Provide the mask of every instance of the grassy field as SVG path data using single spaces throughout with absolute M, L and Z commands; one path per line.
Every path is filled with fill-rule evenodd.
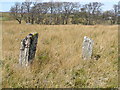
M 0 22 L 1 20 L 4 21 L 9 21 L 14 19 L 11 17 L 9 12 L 0 12 Z
M 26 88 L 29 87 L 36 87 L 57 88 L 70 88 L 68 87 L 77 88 L 99 88 L 110 88 L 117 87 L 118 85 L 118 72 L 117 74 L 118 66 L 118 26 L 116 25 L 96 25 L 92 26 L 76 25 L 29 25 L 23 24 L 19 25 L 17 22 L 13 21 L 3 21 L 3 65 L 2 72 L 3 78 L 2 76 L 3 84 L 2 82 L 3 87 L 15 87 L 13 88 L 22 87 Z M 21 68 L 18 64 L 20 44 L 21 39 L 22 39 L 31 32 L 38 32 L 39 34 L 36 56 L 32 65 L 28 67 L 24 68 Z M 81 56 L 82 56 L 81 51 L 83 39 L 84 36 L 87 36 L 93 39 L 94 41 L 93 56 L 98 55 L 101 57 L 97 60 L 91 59 L 93 60 L 83 60 Z

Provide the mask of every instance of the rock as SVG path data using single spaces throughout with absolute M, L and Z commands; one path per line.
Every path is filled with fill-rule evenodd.
M 32 61 L 35 56 L 36 49 L 38 38 L 38 33 L 30 33 L 29 35 L 24 38 L 21 42 L 20 53 L 19 60 L 19 64 L 23 66 L 28 66 L 29 63 L 32 62 Z
M 31 23 L 26 23 L 26 25 L 31 25 Z
M 93 47 L 93 40 L 88 37 L 85 36 L 83 41 L 82 50 L 82 57 L 84 60 L 89 59 L 91 59 L 92 55 Z

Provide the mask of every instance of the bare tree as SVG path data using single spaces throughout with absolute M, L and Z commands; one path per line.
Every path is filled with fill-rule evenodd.
M 85 9 L 88 14 L 88 18 L 87 21 L 88 19 L 88 24 L 93 24 L 93 20 L 97 19 L 94 17 L 99 15 L 98 12 L 99 14 L 101 10 L 101 6 L 104 4 L 97 2 L 91 2 L 93 3 L 85 4 L 84 7 Z
M 119 5 L 114 4 L 116 5 L 113 6 L 114 18 L 113 16 L 114 22 L 112 23 L 116 24 L 117 22 L 118 9 Z
M 26 22 L 27 23 L 31 23 L 30 18 L 31 20 L 30 16 L 30 12 L 32 4 L 32 2 L 25 1 L 27 2 L 23 2 L 24 10 L 25 13 L 24 18 Z
M 62 12 L 62 7 L 63 3 L 61 2 L 54 2 L 54 6 L 53 15 L 53 20 L 54 24 L 58 24 L 56 25 L 61 24 L 61 20 Z
M 63 23 L 64 25 L 64 21 L 65 19 L 65 24 L 68 24 L 68 21 L 70 16 L 74 11 L 75 10 L 78 8 L 79 8 L 79 7 L 78 3 L 68 2 L 63 2 Z
M 39 3 L 34 6 L 35 10 L 34 9 L 36 16 L 36 21 L 34 21 L 38 24 L 45 24 L 47 23 L 45 19 L 46 19 L 47 16 L 46 16 L 49 10 L 49 8 L 48 3 Z M 45 20 L 45 23 L 44 22 Z
M 120 3 L 119 1 L 117 6 L 117 4 L 114 5 L 112 10 L 103 12 L 101 8 L 103 5 L 102 3 L 98 2 L 91 2 L 87 4 L 86 4 L 81 7 L 80 3 L 68 2 L 42 2 L 44 3 L 40 2 L 37 1 L 33 3 L 34 2 L 30 2 L 30 0 L 29 0 L 22 3 L 15 3 L 15 5 L 10 9 L 11 13 L 10 15 L 15 19 L 21 24 L 22 19 L 23 20 L 27 23 L 30 23 L 35 24 L 33 23 L 40 24 L 49 24 L 49 25 L 53 24 L 57 25 L 62 24 L 70 24 L 68 23 L 77 24 L 81 24 L 90 25 L 103 23 L 105 22 L 113 24 L 117 24 L 117 20 L 118 15 L 120 12 Z
M 50 25 L 53 24 L 53 16 L 52 18 L 54 10 L 54 5 L 53 1 L 50 2 L 48 2 L 50 13 L 50 18 L 48 19 L 50 19 L 49 23 Z
M 37 15 L 35 7 L 32 7 L 29 14 L 30 19 L 30 23 L 33 24 L 34 24 L 35 19 Z
M 16 4 L 12 7 L 11 7 L 10 11 L 11 13 L 10 14 L 13 18 L 19 22 L 20 25 L 23 18 L 24 13 L 23 12 L 23 5 L 20 3 L 14 3 Z
M 114 18 L 114 14 L 113 10 L 107 10 L 109 11 L 105 11 L 103 14 L 103 19 L 108 22 L 108 24 L 114 24 L 114 20 L 113 16 Z M 109 23 L 109 22 L 110 22 L 111 23 Z

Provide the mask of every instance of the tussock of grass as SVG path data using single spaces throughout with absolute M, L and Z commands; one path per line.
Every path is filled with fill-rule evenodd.
M 107 87 L 117 87 L 118 83 L 118 78 L 117 69 L 118 61 L 117 63 L 118 56 L 117 52 L 118 48 L 118 43 L 117 37 L 118 34 L 117 25 L 109 26 L 111 25 L 96 25 L 92 26 L 76 25 L 30 25 L 22 24 L 20 25 L 16 23 L 18 22 L 8 21 L 10 22 L 4 21 L 3 24 L 3 59 L 4 57 L 3 66 L 3 87 L 36 87 L 44 87 L 49 88 L 56 87 L 84 87 L 89 88 L 102 87 L 100 88 Z M 19 67 L 18 63 L 19 53 L 20 43 L 21 39 L 22 39 L 31 32 L 38 32 L 39 34 L 37 49 L 36 56 L 33 63 L 30 67 L 23 68 Z M 98 55 L 101 57 L 97 60 L 84 60 L 81 58 L 82 54 L 81 51 L 83 39 L 84 36 L 88 36 L 94 40 L 93 57 Z

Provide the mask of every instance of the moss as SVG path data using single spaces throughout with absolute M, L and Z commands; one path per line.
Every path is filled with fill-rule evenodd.
M 36 32 L 32 32 L 34 33 L 30 33 L 34 36 L 38 35 L 38 33 Z

